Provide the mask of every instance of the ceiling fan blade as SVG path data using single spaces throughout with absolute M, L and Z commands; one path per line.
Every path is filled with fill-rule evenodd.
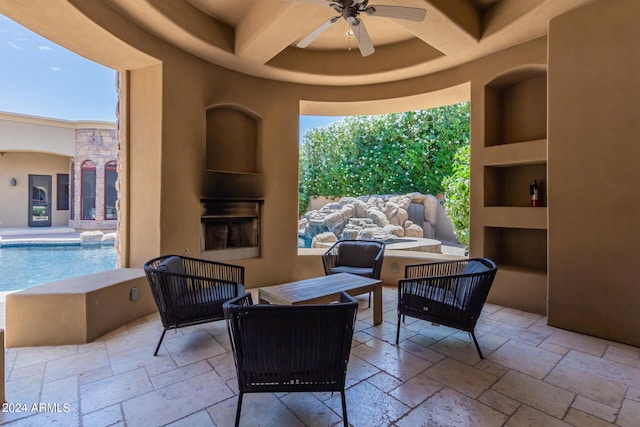
M 426 15 L 426 9 L 400 6 L 382 5 L 376 5 L 365 8 L 365 12 L 369 15 L 381 17 L 386 17 L 409 20 L 416 21 L 423 21 Z
M 363 57 L 369 56 L 375 52 L 373 44 L 362 20 L 357 20 L 356 23 L 351 23 L 351 29 L 358 43 L 359 49 Z
M 298 42 L 296 46 L 302 48 L 306 47 L 321 34 L 328 29 L 340 19 L 340 16 L 337 16 L 330 19 L 322 24 L 299 42 Z

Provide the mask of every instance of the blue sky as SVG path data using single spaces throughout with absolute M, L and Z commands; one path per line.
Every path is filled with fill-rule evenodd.
M 115 107 L 117 99 L 115 88 L 115 71 L 86 59 L 38 35 L 0 14 L 0 84 L 0 111 L 67 120 L 74 121 L 86 120 L 115 121 Z M 300 139 L 307 129 L 324 126 L 342 118 L 321 116 L 300 116 Z
M 88 60 L 65 49 L 30 31 L 0 14 L 0 84 L 0 111 L 76 121 L 81 120 L 115 121 L 115 109 L 117 97 L 115 89 L 115 71 Z

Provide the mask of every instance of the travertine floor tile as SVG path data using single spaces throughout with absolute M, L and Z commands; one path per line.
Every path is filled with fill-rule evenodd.
M 315 397 L 312 393 L 289 393 L 280 399 L 284 405 L 300 419 L 305 425 L 312 426 L 330 426 L 342 421 L 341 402 L 338 407 L 340 412 L 337 414 L 322 402 Z M 333 395 L 338 397 L 338 401 L 340 393 L 337 393 Z M 349 407 L 349 402 L 347 402 L 347 410 Z
M 365 381 L 347 390 L 346 395 L 348 417 L 349 423 L 355 426 L 382 427 L 390 425 L 409 411 L 409 407 Z M 334 412 L 341 414 L 341 401 L 338 393 L 325 404 L 332 408 Z
M 640 402 L 629 400 L 625 400 L 622 405 L 616 423 L 617 424 L 623 427 L 637 427 L 640 423 Z
M 602 378 L 589 372 L 584 372 L 566 365 L 560 364 L 554 368 L 544 381 L 562 388 L 584 396 L 601 403 L 609 406 L 619 408 L 625 396 L 626 388 L 615 382 L 608 380 Z
M 167 427 L 216 427 L 208 412 L 205 410 L 203 410 L 169 424 L 167 424 Z
M 507 418 L 505 415 L 481 403 L 451 389 L 446 388 L 430 398 L 396 423 L 400 427 L 431 426 L 456 426 L 493 427 L 503 425 Z
M 505 427 L 513 427 L 528 426 L 535 427 L 539 426 L 552 427 L 570 427 L 570 425 L 565 422 L 551 416 L 528 406 L 522 405 L 517 411 L 509 420 L 505 425 Z
M 215 372 L 210 371 L 202 375 L 193 377 L 161 389 L 144 394 L 137 392 L 138 396 L 127 400 L 122 403 L 125 420 L 128 425 L 143 426 L 158 426 L 167 424 L 206 408 L 215 403 L 228 399 L 233 396 L 232 392 Z
M 598 356 L 602 356 L 607 348 L 607 342 L 598 338 L 597 338 L 584 335 L 573 332 L 559 330 L 550 335 L 544 342 L 558 345 L 582 352 Z
M 629 366 L 572 350 L 561 360 L 561 365 L 572 367 L 581 371 L 590 373 L 597 376 L 617 383 L 626 387 L 637 387 L 640 383 L 640 370 Z
M 414 377 L 408 381 L 400 385 L 396 388 L 390 391 L 389 394 L 410 407 L 415 407 L 443 388 L 445 385 L 429 377 L 425 372 Z
M 388 343 L 374 338 L 368 342 L 352 348 L 352 354 L 364 360 L 380 369 L 401 380 L 406 381 L 431 366 L 431 363 L 411 354 L 400 348 Z
M 542 411 L 557 418 L 563 417 L 566 411 L 575 398 L 574 394 L 565 390 L 525 375 L 515 371 L 509 371 L 505 376 L 500 379 L 492 388 L 496 391 L 515 399 L 534 408 Z
M 423 373 L 436 381 L 475 399 L 497 381 L 498 377 L 491 374 L 485 371 L 482 371 L 453 359 L 447 358 L 436 364 Z
M 572 405 L 572 407 L 586 413 L 590 414 L 607 421 L 611 422 L 615 421 L 618 411 L 617 409 L 592 400 L 582 396 L 577 396 L 575 400 Z
M 500 412 L 510 416 L 520 407 L 521 403 L 509 397 L 490 389 L 489 389 L 480 396 L 478 400 L 483 403 L 490 407 L 499 411 Z
M 556 365 L 561 359 L 560 355 L 548 351 L 522 344 L 517 343 L 513 341 L 509 341 L 487 357 L 489 360 L 504 366 L 518 371 L 538 379 L 543 379 Z
M 564 421 L 574 426 L 585 427 L 612 427 L 615 425 L 600 419 L 571 407 L 564 419 Z
M 110 377 L 101 380 L 86 384 L 80 387 L 81 406 L 81 410 L 84 415 L 97 410 L 134 397 L 153 390 L 153 387 L 148 378 L 144 369 L 140 368 L 139 369 Z

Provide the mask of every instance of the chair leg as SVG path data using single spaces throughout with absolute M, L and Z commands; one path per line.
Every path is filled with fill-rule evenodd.
M 371 308 L 371 298 L 372 292 L 369 292 L 368 301 L 368 308 Z
M 397 334 L 396 335 L 396 345 L 398 345 L 399 341 L 400 326 L 401 316 L 398 312 Z
M 159 341 L 155 350 L 154 355 L 156 357 L 158 352 L 164 337 L 167 330 L 166 328 L 165 328 L 162 333 Z
M 343 423 L 344 427 L 348 427 L 347 411 L 346 404 L 346 400 L 345 391 L 343 390 L 341 390 L 342 405 L 343 417 Z
M 474 332 L 472 331 L 471 330 L 470 334 L 472 337 L 476 348 L 479 355 L 480 359 L 484 359 L 480 348 Z
M 238 398 L 237 408 L 236 413 L 235 423 L 235 427 L 239 427 L 239 424 L 241 409 L 243 397 L 243 392 L 240 392 Z

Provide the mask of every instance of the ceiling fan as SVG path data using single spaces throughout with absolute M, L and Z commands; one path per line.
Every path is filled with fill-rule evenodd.
M 360 16 L 361 12 L 373 16 L 420 21 L 424 20 L 426 14 L 426 10 L 419 8 L 385 5 L 368 5 L 368 0 L 284 0 L 292 2 L 301 2 L 324 6 L 328 6 L 334 10 L 339 14 L 325 22 L 304 38 L 297 43 L 297 47 L 305 48 L 321 34 L 327 30 L 341 18 L 349 23 L 351 32 L 357 41 L 360 52 L 365 57 L 374 53 L 375 49 L 367 31 L 364 23 Z

